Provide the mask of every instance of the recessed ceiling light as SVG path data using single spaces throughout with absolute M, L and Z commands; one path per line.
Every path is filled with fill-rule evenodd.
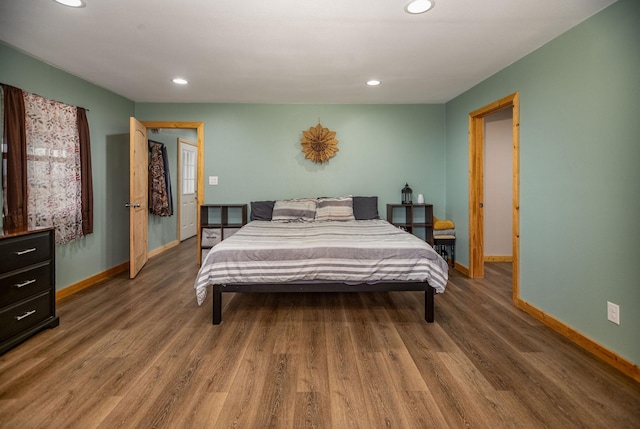
M 405 9 L 407 13 L 414 14 L 420 14 L 426 12 L 434 7 L 436 1 L 432 0 L 414 0 L 406 5 Z
M 184 85 L 188 84 L 188 81 L 186 79 L 180 78 L 175 78 L 171 80 L 173 81 L 172 82 L 180 85 Z
M 381 81 L 377 80 L 370 80 L 365 83 L 369 86 L 377 86 L 381 84 Z
M 67 6 L 76 8 L 80 8 L 85 7 L 85 3 L 81 0 L 53 0 L 57 3 Z

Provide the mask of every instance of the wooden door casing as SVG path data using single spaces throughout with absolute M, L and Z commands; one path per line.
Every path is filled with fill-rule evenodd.
M 196 170 L 197 182 L 196 188 L 197 202 L 199 205 L 204 203 L 204 122 L 165 121 L 140 121 L 147 129 L 154 128 L 183 129 L 195 129 L 197 134 L 197 166 Z M 200 255 L 200 247 L 201 237 L 198 229 L 197 238 L 197 255 Z M 196 225 L 200 225 L 199 210 L 196 210 Z M 176 227 L 176 233 L 179 234 L 179 221 Z M 196 262 L 200 256 L 196 256 Z
M 484 121 L 485 117 L 496 112 L 507 109 L 512 109 L 512 257 L 512 298 L 515 305 L 520 301 L 519 292 L 519 253 L 520 231 L 519 224 L 520 214 L 519 177 L 519 155 L 520 139 L 519 135 L 520 117 L 520 110 L 519 93 L 516 92 L 470 113 L 469 118 L 469 266 L 468 275 L 472 278 L 484 278 L 484 236 L 483 193 Z

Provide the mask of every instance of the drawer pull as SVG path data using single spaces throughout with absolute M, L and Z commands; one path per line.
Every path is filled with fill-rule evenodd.
M 15 319 L 19 321 L 20 321 L 25 318 L 36 313 L 36 310 L 32 310 L 27 312 L 22 315 L 18 316 L 15 316 Z
M 14 284 L 14 287 L 19 288 L 21 288 L 28 285 L 36 282 L 35 278 L 30 280 L 28 280 L 22 283 Z
M 29 248 L 31 249 L 27 249 L 20 251 L 15 252 L 15 254 L 19 256 L 22 255 L 33 252 L 37 250 L 37 248 Z

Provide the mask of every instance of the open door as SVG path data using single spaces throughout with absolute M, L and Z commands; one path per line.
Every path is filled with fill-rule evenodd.
M 148 151 L 147 128 L 134 118 L 130 117 L 130 195 L 128 205 L 130 212 L 130 278 L 134 279 L 148 259 Z

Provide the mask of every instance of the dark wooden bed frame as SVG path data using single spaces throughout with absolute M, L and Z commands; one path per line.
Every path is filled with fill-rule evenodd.
M 394 291 L 425 291 L 425 321 L 429 323 L 434 323 L 434 303 L 435 289 L 427 283 L 411 282 L 405 283 L 387 283 L 365 284 L 350 285 L 346 284 L 317 284 L 313 283 L 307 284 L 241 284 L 213 285 L 213 324 L 218 326 L 222 321 L 222 292 L 253 293 L 308 292 L 371 292 Z

